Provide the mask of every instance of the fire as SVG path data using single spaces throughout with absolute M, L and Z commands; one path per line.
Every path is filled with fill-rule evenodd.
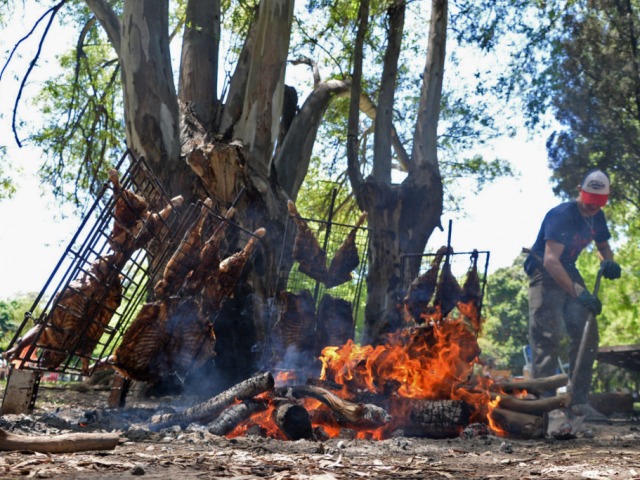
M 385 344 L 376 346 L 358 346 L 350 340 L 342 347 L 326 347 L 322 352 L 320 359 L 323 365 L 321 379 L 330 380 L 346 387 L 342 393 L 366 391 L 378 394 L 387 394 L 394 393 L 402 397 L 433 400 L 451 398 L 455 386 L 467 380 L 479 353 L 479 349 L 475 338 L 462 321 L 445 321 L 408 329 L 389 335 Z

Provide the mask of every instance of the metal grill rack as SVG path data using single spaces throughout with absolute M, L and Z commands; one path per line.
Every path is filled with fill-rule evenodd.
M 109 184 L 106 184 L 82 222 L 32 306 L 25 315 L 7 350 L 20 343 L 22 336 L 31 335 L 31 339 L 12 362 L 12 370 L 29 370 L 41 373 L 49 371 L 61 373 L 91 375 L 94 370 L 86 367 L 111 354 L 119 344 L 124 333 L 146 301 L 153 300 L 152 287 L 162 275 L 162 269 L 181 241 L 185 231 L 201 213 L 203 208 L 208 208 L 203 237 L 205 241 L 220 222 L 229 222 L 213 210 L 200 203 L 174 209 L 144 246 L 128 252 L 109 265 L 106 273 L 95 282 L 95 271 L 102 258 L 112 258 L 116 253 L 109 241 L 114 225 L 114 209 L 121 194 L 114 194 Z M 143 158 L 136 159 L 128 150 L 114 168 L 118 171 L 121 186 L 147 199 L 151 213 L 159 211 L 172 202 Z M 244 247 L 253 234 L 230 222 L 219 255 L 224 258 Z M 72 331 L 68 331 L 52 322 L 55 311 L 67 307 L 69 315 L 77 318 Z M 113 308 L 109 302 L 109 294 L 119 281 L 122 287 L 122 300 Z M 99 330 L 99 337 L 93 348 L 87 349 L 87 339 L 94 328 Z M 107 324 L 97 325 L 96 314 L 109 310 L 110 319 Z M 82 287 L 89 281 L 99 285 L 92 294 Z M 63 335 L 63 342 L 46 341 L 46 335 Z M 70 304 L 61 305 L 67 297 L 75 298 Z

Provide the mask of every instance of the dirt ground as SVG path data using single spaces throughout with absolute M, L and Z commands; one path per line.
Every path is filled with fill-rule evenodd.
M 444 439 L 394 438 L 382 441 L 357 440 L 340 438 L 323 441 L 282 441 L 254 436 L 231 439 L 210 434 L 205 426 L 174 427 L 154 433 L 136 426 L 134 418 L 143 418 L 162 404 L 171 403 L 167 398 L 139 400 L 128 398 L 126 406 L 114 417 L 107 408 L 108 390 L 89 388 L 73 389 L 41 384 L 34 411 L 29 415 L 4 415 L 0 420 L 0 428 L 17 434 L 54 436 L 67 433 L 115 431 L 121 435 L 118 445 L 112 450 L 57 454 L 47 454 L 24 451 L 0 452 L 0 478 L 106 479 L 139 476 L 162 479 L 309 479 L 320 480 L 370 478 L 381 479 L 443 479 L 453 478 L 476 479 L 640 479 L 640 421 L 635 417 L 611 419 L 610 423 L 585 424 L 576 438 L 568 440 L 545 439 L 527 440 L 481 435 Z M 110 412 L 109 427 L 105 428 L 105 412 Z

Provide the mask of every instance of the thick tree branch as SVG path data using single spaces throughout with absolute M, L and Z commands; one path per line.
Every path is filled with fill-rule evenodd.
M 380 91 L 378 101 L 378 112 L 375 118 L 373 166 L 372 175 L 376 181 L 386 183 L 391 182 L 391 154 L 393 107 L 398 69 L 398 62 L 403 34 L 406 4 L 405 0 L 399 0 L 389 7 L 388 11 L 389 23 L 388 42 L 384 57 Z
M 364 40 L 368 26 L 369 6 L 369 0 L 361 0 L 358 16 L 358 28 L 354 50 L 354 62 L 352 78 L 351 93 L 348 123 L 347 148 L 347 160 L 348 164 L 347 169 L 352 187 L 357 201 L 361 209 L 365 210 L 361 196 L 361 191 L 364 183 L 364 179 L 359 169 L 358 154 L 359 108 L 359 100 L 361 92 L 363 52 Z

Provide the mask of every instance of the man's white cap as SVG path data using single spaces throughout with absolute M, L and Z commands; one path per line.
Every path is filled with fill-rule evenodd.
M 581 187 L 582 191 L 587 193 L 599 195 L 609 195 L 610 191 L 610 181 L 607 175 L 599 169 L 588 171 L 584 178 Z

